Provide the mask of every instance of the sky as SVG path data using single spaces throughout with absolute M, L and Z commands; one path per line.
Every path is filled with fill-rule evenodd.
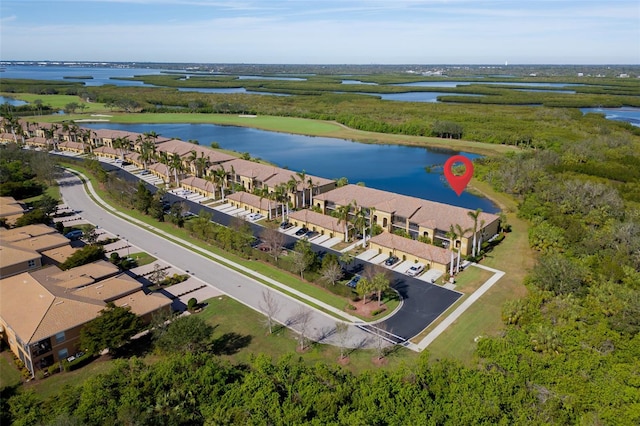
M 101 61 L 203 63 L 316 64 L 501 64 L 640 64 L 640 0 L 384 0 L 117 0 L 1 0 L 0 5 L 0 60 Z

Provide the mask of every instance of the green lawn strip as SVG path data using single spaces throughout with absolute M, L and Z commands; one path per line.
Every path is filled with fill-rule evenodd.
M 308 283 L 300 281 L 286 272 L 268 266 L 260 262 L 244 259 L 192 238 L 186 230 L 177 228 L 170 224 L 159 222 L 134 210 L 126 209 L 108 202 L 109 197 L 105 192 L 100 190 L 95 181 L 90 177 L 95 190 L 101 198 L 110 205 L 126 215 L 152 226 L 182 240 L 190 240 L 190 244 L 194 245 L 204 250 L 198 253 L 214 261 L 220 261 L 205 252 L 209 252 L 227 259 L 229 263 L 225 262 L 225 266 L 259 281 L 263 284 L 280 291 L 295 299 L 303 302 L 327 314 L 337 318 L 344 319 L 343 317 L 339 317 L 334 313 L 306 299 L 300 297 L 293 293 L 272 284 L 235 267 L 233 263 L 241 265 L 305 294 L 340 310 L 344 310 L 347 301 Z M 172 238 L 173 242 L 191 250 L 192 248 Z M 76 165 L 66 164 L 71 169 L 81 169 Z M 375 319 L 384 318 L 384 313 Z M 90 195 L 96 203 L 101 204 Z M 360 318 L 366 321 L 370 318 Z M 155 233 L 153 229 L 146 229 Z M 126 217 L 122 218 L 129 221 Z M 164 237 L 166 235 L 158 234 Z
M 150 264 L 156 261 L 157 259 L 149 254 L 145 252 L 136 252 L 130 254 L 129 257 L 133 258 L 136 262 L 137 266 L 142 266 Z
M 296 333 L 282 326 L 276 325 L 273 334 L 268 334 L 264 316 L 243 305 L 235 300 L 225 296 L 221 296 L 206 300 L 208 306 L 199 315 L 215 327 L 214 339 L 219 338 L 227 333 L 236 333 L 242 337 L 250 336 L 250 342 L 246 348 L 241 349 L 235 354 L 220 356 L 235 362 L 247 362 L 255 353 L 263 353 L 276 360 L 281 357 L 288 354 L 294 354 L 308 364 L 312 365 L 318 362 L 332 363 L 338 360 L 340 353 L 340 348 L 330 345 L 314 343 L 303 353 L 296 353 L 298 342 Z M 372 359 L 375 355 L 375 351 L 370 349 L 346 350 L 349 357 L 349 364 L 343 367 L 355 373 L 359 373 L 374 368 L 394 369 L 403 364 L 408 364 L 416 360 L 420 355 L 405 348 L 396 346 L 386 357 L 387 363 L 382 367 L 377 367 L 372 363 Z
M 455 279 L 456 283 L 456 290 L 468 294 L 476 290 L 486 281 L 492 276 L 495 275 L 491 272 L 480 268 L 469 266 L 464 271 L 457 275 Z
M 14 363 L 11 360 L 13 355 L 9 354 L 9 350 L 5 350 L 0 358 L 0 389 L 11 386 L 18 385 L 21 381 L 21 374 Z

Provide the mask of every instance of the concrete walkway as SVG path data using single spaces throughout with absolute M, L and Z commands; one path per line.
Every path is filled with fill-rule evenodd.
M 130 239 L 138 246 L 144 249 L 146 243 L 155 244 L 158 259 L 169 258 L 183 264 L 182 269 L 194 267 L 191 274 L 198 270 L 198 276 L 216 278 L 216 286 L 221 292 L 262 313 L 261 295 L 266 291 L 276 295 L 280 309 L 274 320 L 297 332 L 302 323 L 300 315 L 306 310 L 312 312 L 312 319 L 307 332 L 307 337 L 320 343 L 339 344 L 340 337 L 335 334 L 335 324 L 341 320 L 350 325 L 345 346 L 352 348 L 370 348 L 375 346 L 375 335 L 356 326 L 365 324 L 362 320 L 327 304 L 288 287 L 274 280 L 199 247 L 187 241 L 170 235 L 159 229 L 123 214 L 105 203 L 100 199 L 87 179 L 86 185 L 81 185 L 78 178 L 66 173 L 62 180 L 61 189 L 66 203 L 87 212 L 87 218 L 94 217 L 93 222 L 100 225 L 104 229 L 115 227 L 130 235 Z M 145 231 L 150 231 L 154 238 L 144 236 Z M 88 191 L 93 198 L 93 202 L 86 197 Z M 161 238 L 166 244 L 152 241 Z M 266 286 L 263 282 L 267 282 L 271 287 Z M 152 251 L 154 248 L 145 248 Z M 197 260 L 194 256 L 202 258 Z M 113 220 L 106 217 L 112 216 Z M 116 223 L 123 221 L 120 225 Z

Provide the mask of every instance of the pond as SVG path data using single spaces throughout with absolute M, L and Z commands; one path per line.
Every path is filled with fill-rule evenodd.
M 28 102 L 23 101 L 8 97 L 2 96 L 0 96 L 0 105 L 5 103 L 14 106 L 20 106 L 28 104 Z
M 640 127 L 640 108 L 630 107 L 622 107 L 620 108 L 581 108 L 581 110 L 584 114 L 589 113 L 594 113 L 603 114 L 607 119 L 620 121 L 624 121 L 628 122 L 633 125 Z
M 450 189 L 443 176 L 442 165 L 451 155 L 462 154 L 473 160 L 477 155 L 454 151 L 392 145 L 367 144 L 332 138 L 304 136 L 264 131 L 250 128 L 201 124 L 127 124 L 105 123 L 83 123 L 83 127 L 95 129 L 114 129 L 142 133 L 153 131 L 165 137 L 199 141 L 200 145 L 209 146 L 214 140 L 222 148 L 242 152 L 249 152 L 252 157 L 266 160 L 281 167 L 291 169 L 293 173 L 304 170 L 308 174 L 335 179 L 345 177 L 352 183 L 364 182 L 365 186 L 473 209 L 479 208 L 487 212 L 497 212 L 497 208 L 490 200 L 465 192 L 459 197 Z

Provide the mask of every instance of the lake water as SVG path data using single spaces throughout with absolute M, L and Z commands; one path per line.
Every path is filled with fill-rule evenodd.
M 461 154 L 473 159 L 478 155 L 441 150 L 403 146 L 363 144 L 340 139 L 286 134 L 241 127 L 200 124 L 127 124 L 105 123 L 82 123 L 83 127 L 95 129 L 114 129 L 142 133 L 153 131 L 165 137 L 178 138 L 182 140 L 198 140 L 201 146 L 209 146 L 214 140 L 221 148 L 251 153 L 252 157 L 258 157 L 295 172 L 303 170 L 310 174 L 330 178 L 347 177 L 350 183 L 364 182 L 365 186 L 473 209 L 479 208 L 487 212 L 496 212 L 497 208 L 487 199 L 465 192 L 459 197 L 449 188 L 442 174 L 442 165 L 452 155 Z M 429 174 L 424 168 L 436 165 Z
M 28 104 L 28 102 L 23 101 L 8 97 L 2 96 L 0 96 L 0 104 L 3 104 L 8 103 L 9 105 L 16 106 L 20 106 Z
M 640 108 L 630 107 L 623 107 L 619 108 L 581 108 L 581 111 L 585 114 L 590 112 L 595 113 L 604 114 L 607 119 L 630 122 L 629 123 L 633 125 L 640 127 Z
M 145 86 L 145 84 L 137 81 L 115 80 L 109 79 L 112 77 L 133 77 L 137 75 L 158 75 L 163 71 L 159 69 L 137 68 L 116 68 L 82 67 L 46 66 L 27 65 L 21 66 L 15 66 L 7 65 L 4 72 L 0 72 L 0 80 L 6 79 L 61 80 L 59 81 L 75 82 L 82 81 L 88 86 L 98 86 L 109 84 L 120 86 Z M 92 75 L 92 79 L 66 79 L 63 77 L 84 77 Z

